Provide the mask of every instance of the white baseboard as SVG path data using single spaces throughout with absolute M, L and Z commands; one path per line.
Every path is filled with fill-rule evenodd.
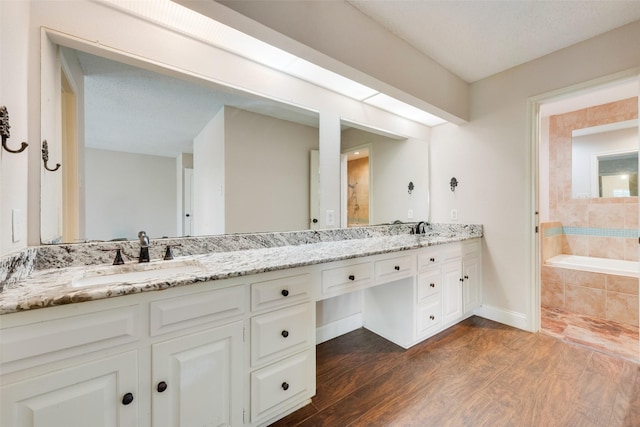
M 481 317 L 523 330 L 529 331 L 529 323 L 526 314 L 490 306 L 486 305 L 482 305 L 474 310 L 474 314 L 475 314 Z
M 358 313 L 348 317 L 316 328 L 316 344 L 319 344 L 359 328 L 363 326 L 362 313 Z

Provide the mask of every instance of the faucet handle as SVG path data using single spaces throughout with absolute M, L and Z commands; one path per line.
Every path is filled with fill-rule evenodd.
M 164 260 L 170 260 L 174 259 L 172 251 L 172 249 L 170 248 L 174 247 L 183 246 L 180 244 L 175 244 L 171 245 L 167 245 L 164 257 Z
M 124 261 L 122 257 L 122 249 L 120 248 L 108 248 L 104 249 L 99 249 L 106 252 L 115 250 L 116 254 L 113 262 L 112 265 L 123 265 Z

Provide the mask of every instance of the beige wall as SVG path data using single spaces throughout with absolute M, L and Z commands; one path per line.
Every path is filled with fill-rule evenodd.
M 565 227 L 608 229 L 625 229 L 634 231 L 638 229 L 638 197 L 600 198 L 576 199 L 572 197 L 572 131 L 574 130 L 634 119 L 638 119 L 638 96 L 625 100 L 592 107 L 550 117 L 549 134 L 549 206 L 550 218 L 561 223 Z M 607 258 L 638 261 L 637 237 L 624 238 L 583 234 L 567 234 L 563 239 L 562 253 Z

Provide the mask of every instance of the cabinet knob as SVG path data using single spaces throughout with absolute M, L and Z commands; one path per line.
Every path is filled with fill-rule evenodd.
M 287 297 L 289 295 L 289 291 L 285 289 L 284 288 L 281 292 L 281 294 L 283 297 Z
M 167 388 L 168 387 L 166 382 L 162 381 L 157 384 L 157 391 L 160 393 L 164 392 Z
M 400 269 L 400 266 L 397 265 L 393 268 L 397 271 L 401 270 Z
M 348 278 L 349 280 L 353 281 L 355 280 L 355 276 L 353 275 L 349 275 Z
M 430 317 L 430 320 L 435 320 L 435 316 L 434 315 L 430 315 L 429 319 Z
M 465 280 L 468 280 L 469 278 L 468 274 L 467 276 L 466 274 L 464 277 Z
M 289 336 L 289 332 L 287 330 L 283 330 L 281 333 L 281 335 L 285 338 L 287 338 Z
M 464 278 L 460 278 L 459 281 L 462 282 L 464 281 Z
M 430 258 L 430 262 L 435 262 L 435 258 L 431 257 L 433 258 Z
M 435 284 L 434 283 L 430 283 L 430 285 L 428 285 L 432 288 L 435 288 Z
M 122 400 L 122 404 L 124 405 L 128 405 L 132 403 L 134 399 L 134 397 L 132 393 L 127 393 L 123 396 Z
M 284 391 L 288 390 L 289 386 L 290 385 L 286 382 L 283 382 L 281 386 L 283 390 L 286 390 Z

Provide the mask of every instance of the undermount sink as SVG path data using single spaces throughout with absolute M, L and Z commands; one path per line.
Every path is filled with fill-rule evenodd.
M 83 272 L 80 276 L 73 279 L 71 283 L 71 287 L 81 287 L 122 283 L 133 283 L 156 278 L 161 279 L 200 272 L 204 269 L 197 260 L 173 260 L 171 261 L 159 261 L 148 263 L 133 264 L 114 266 L 107 266 L 93 269 Z

